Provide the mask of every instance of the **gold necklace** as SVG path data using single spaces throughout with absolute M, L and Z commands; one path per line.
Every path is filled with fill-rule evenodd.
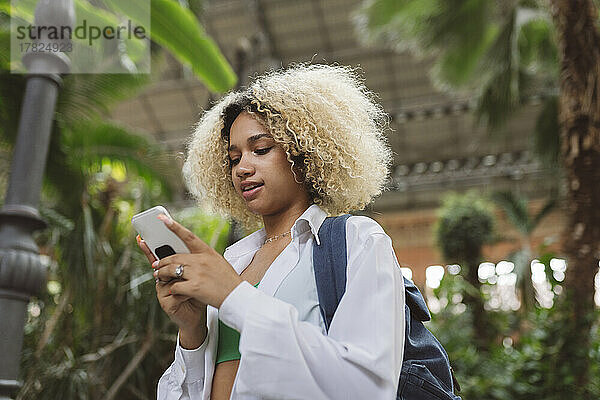
M 291 234 L 291 230 L 284 233 L 270 237 L 270 238 L 265 239 L 263 246 L 268 243 L 279 239 Z

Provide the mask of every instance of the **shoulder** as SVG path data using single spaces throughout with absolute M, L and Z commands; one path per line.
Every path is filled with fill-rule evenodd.
M 350 216 L 346 222 L 346 238 L 349 245 L 360 243 L 364 244 L 368 241 L 380 236 L 389 237 L 379 223 L 370 217 L 364 216 Z
M 363 216 L 350 216 L 346 222 L 347 265 L 348 280 L 352 280 L 362 271 L 368 274 L 382 274 L 388 278 L 397 277 L 400 270 L 400 268 L 391 239 L 378 222 L 369 217 Z
M 381 243 L 391 248 L 391 238 L 387 235 L 382 227 L 378 222 L 371 218 L 366 216 L 361 216 L 351 215 L 346 219 L 345 228 L 346 249 L 349 256 L 353 253 L 360 253 L 376 244 L 380 245 Z M 320 228 L 319 233 L 320 241 L 328 241 L 327 236 L 322 236 L 323 232 Z M 331 231 L 333 235 L 339 235 L 340 230 L 339 225 Z M 343 239 L 340 236 L 332 237 L 328 240 L 339 241 Z

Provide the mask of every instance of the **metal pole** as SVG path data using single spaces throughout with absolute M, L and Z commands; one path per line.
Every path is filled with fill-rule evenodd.
M 18 381 L 18 377 L 27 307 L 30 296 L 40 293 L 46 280 L 46 268 L 39 258 L 39 250 L 32 237 L 33 232 L 46 227 L 37 210 L 47 154 L 56 101 L 61 82 L 60 74 L 67 73 L 70 68 L 70 61 L 63 53 L 39 52 L 24 54 L 23 61 L 29 72 L 14 151 L 5 203 L 0 213 L 0 356 L 0 400 L 11 399 L 22 385 Z M 35 24 L 39 26 L 73 26 L 75 13 L 72 0 L 40 0 L 36 6 Z M 39 40 L 45 43 L 54 43 L 58 41 L 45 38 Z

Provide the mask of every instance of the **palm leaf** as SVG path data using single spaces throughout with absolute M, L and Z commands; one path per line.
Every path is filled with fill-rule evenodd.
M 84 263 L 87 278 L 86 281 L 89 282 L 95 280 L 96 273 L 95 262 L 94 264 L 95 247 L 97 244 L 96 230 L 94 228 L 94 221 L 93 221 L 91 209 L 87 203 L 83 203 L 83 246 L 82 250 L 84 255 L 85 265 Z
M 159 80 L 163 68 L 166 64 L 162 52 L 155 52 L 152 56 L 153 70 L 151 74 L 73 74 L 65 77 L 63 88 L 57 102 L 56 119 L 67 125 L 73 124 L 83 119 L 91 119 L 107 116 L 112 109 L 122 101 L 135 96 L 145 88 L 150 83 Z
M 493 2 L 482 0 L 473 0 L 469 1 L 455 0 L 440 1 L 436 0 L 375 0 L 365 3 L 356 13 L 355 19 L 360 36 L 366 43 L 383 42 L 399 50 L 410 50 L 419 54 L 439 56 L 432 70 L 433 79 L 435 84 L 444 88 L 462 89 L 476 87 L 478 79 L 473 79 L 478 64 L 483 54 L 498 33 L 498 25 L 493 19 L 496 7 Z
M 527 201 L 523 198 L 517 196 L 509 191 L 503 191 L 499 192 L 495 192 L 492 196 L 492 199 L 506 214 L 508 218 L 519 232 L 527 236 L 530 231 L 530 225 L 529 216 L 527 208 Z
M 548 84 L 549 80 L 543 78 L 554 74 L 552 68 L 556 68 L 556 46 L 551 46 L 553 39 L 549 17 L 547 13 L 537 9 L 522 7 L 514 7 L 508 15 L 500 32 L 481 59 L 479 72 L 484 78 L 476 112 L 477 119 L 485 121 L 492 130 L 502 127 L 514 112 L 518 108 L 531 92 L 536 93 L 547 89 L 540 82 Z
M 142 136 L 132 133 L 125 128 L 114 123 L 97 120 L 85 120 L 76 125 L 66 128 L 63 134 L 63 145 L 68 155 L 68 163 L 73 168 L 79 168 L 86 169 L 101 165 L 104 159 L 116 160 L 122 162 L 126 169 L 145 179 L 148 183 L 155 182 L 160 182 L 163 191 L 166 196 L 170 196 L 178 180 L 179 174 L 173 167 L 173 160 L 166 156 L 162 150 Z
M 46 184 L 45 191 L 55 194 L 57 209 L 70 218 L 76 219 L 81 207 L 82 195 L 85 191 L 89 175 L 101 170 L 103 161 L 107 159 L 121 162 L 128 173 L 139 176 L 149 185 L 158 185 L 163 196 L 167 199 L 171 197 L 174 189 L 181 179 L 179 172 L 174 170 L 172 160 L 163 153 L 160 148 L 143 137 L 113 123 L 99 120 L 82 120 L 77 124 L 66 127 L 59 127 L 59 123 L 54 125 L 49 148 L 49 155 L 45 173 Z
M 57 229 L 63 233 L 68 233 L 74 229 L 74 225 L 73 221 L 68 218 L 55 210 L 47 207 L 43 204 L 41 204 L 39 210 L 41 215 L 48 224 L 50 226 Z
M 416 53 L 436 56 L 431 72 L 435 86 L 444 90 L 472 92 L 477 99 L 476 116 L 493 130 L 502 126 L 529 95 L 555 89 L 557 72 L 557 50 L 555 36 L 550 16 L 542 4 L 534 0 L 524 0 L 506 5 L 486 0 L 424 0 L 370 0 L 357 11 L 358 31 L 369 42 L 383 42 L 401 50 L 411 50 Z
M 151 76 L 146 74 L 92 74 L 90 75 L 70 75 L 65 79 L 64 88 L 58 100 L 57 107 L 57 118 L 67 125 L 74 124 L 83 119 L 88 119 L 109 114 L 112 105 L 135 95 L 151 82 Z
M 538 213 L 532 218 L 531 225 L 531 231 L 533 231 L 546 216 L 556 208 L 558 202 L 555 196 L 547 201 Z
M 475 40 L 467 46 L 454 45 L 452 50 L 444 53 L 435 63 L 432 69 L 431 74 L 434 85 L 439 88 L 458 90 L 462 90 L 465 88 L 475 88 L 478 84 L 479 79 L 473 79 L 474 74 L 479 68 L 480 60 L 498 34 L 498 27 L 494 24 L 489 24 L 481 36 L 481 40 Z
M 59 212 L 72 219 L 76 219 L 79 214 L 81 207 L 82 196 L 85 190 L 86 182 L 84 171 L 80 168 L 73 168 L 69 162 L 68 149 L 62 145 L 62 135 L 59 126 L 55 123 L 52 128 L 52 132 L 49 145 L 48 154 L 44 178 L 44 185 L 43 189 L 45 193 L 56 200 L 55 208 Z
M 0 71 L 10 70 L 10 32 L 1 28 L 0 29 Z
M 478 118 L 486 121 L 491 128 L 498 128 L 516 108 L 520 100 L 520 91 L 519 56 L 517 43 L 518 35 L 517 10 L 513 9 L 498 35 L 487 51 L 481 62 L 482 68 L 488 72 L 485 84 L 479 99 L 476 114 Z
M 525 21 L 521 21 L 521 26 L 518 45 L 522 66 L 533 73 L 546 75 L 554 80 L 558 78 L 558 50 L 555 38 L 556 36 L 555 27 L 547 14 L 538 12 L 529 15 Z
M 399 1 L 375 0 L 376 1 L 365 2 L 360 12 L 364 14 L 366 18 L 367 28 L 371 32 L 388 29 L 388 26 L 394 18 L 398 18 L 398 16 L 408 12 L 411 2 Z M 423 7 L 426 7 L 427 3 L 423 3 Z
M 172 0 L 151 0 L 151 39 L 167 49 L 181 62 L 190 67 L 195 74 L 204 82 L 211 91 L 224 92 L 234 87 L 237 79 L 233 70 L 214 42 L 208 37 L 192 12 Z M 133 21 L 144 23 L 142 16 L 147 6 L 147 1 L 141 0 L 120 1 L 116 0 L 106 0 L 112 8 L 129 16 Z
M 72 42 L 75 47 L 74 54 L 78 54 L 72 61 L 74 71 L 84 71 L 92 68 L 96 68 L 102 72 L 102 67 L 98 66 L 103 63 L 112 67 L 117 67 L 116 63 L 121 56 L 117 55 L 114 56 L 115 61 L 107 62 L 108 57 L 106 53 L 102 51 L 104 47 L 92 46 L 88 44 L 88 38 L 81 38 L 77 35 L 73 35 Z M 96 7 L 86 0 L 74 0 L 75 13 L 76 17 L 76 24 L 80 25 L 84 20 L 86 25 L 99 27 L 110 26 L 118 26 L 120 23 L 119 17 L 104 8 Z M 13 6 L 11 10 L 11 15 L 13 19 L 17 19 L 24 25 L 33 24 L 35 19 L 34 15 L 37 4 L 37 0 L 22 0 L 18 2 L 13 2 Z M 130 60 L 137 61 L 146 54 L 148 44 L 139 40 L 127 40 L 122 42 L 126 47 L 126 55 Z
M 120 17 L 103 8 L 96 7 L 88 0 L 74 0 L 76 15 L 78 21 L 86 21 L 91 26 L 118 26 L 121 22 Z M 134 60 L 138 60 L 139 56 L 150 49 L 147 49 L 147 44 L 139 40 L 126 40 L 121 42 L 127 46 L 127 55 Z M 86 39 L 83 40 L 75 38 L 75 42 L 79 41 L 85 44 Z
M 0 13 L 10 14 L 10 8 L 11 4 L 10 0 L 0 0 Z

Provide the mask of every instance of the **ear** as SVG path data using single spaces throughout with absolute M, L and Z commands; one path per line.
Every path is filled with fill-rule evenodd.
M 305 179 L 304 168 L 304 163 L 303 165 L 304 157 L 302 156 L 293 156 L 292 159 L 294 163 L 292 169 L 295 174 L 296 174 L 297 178 L 298 179 L 303 181 Z

